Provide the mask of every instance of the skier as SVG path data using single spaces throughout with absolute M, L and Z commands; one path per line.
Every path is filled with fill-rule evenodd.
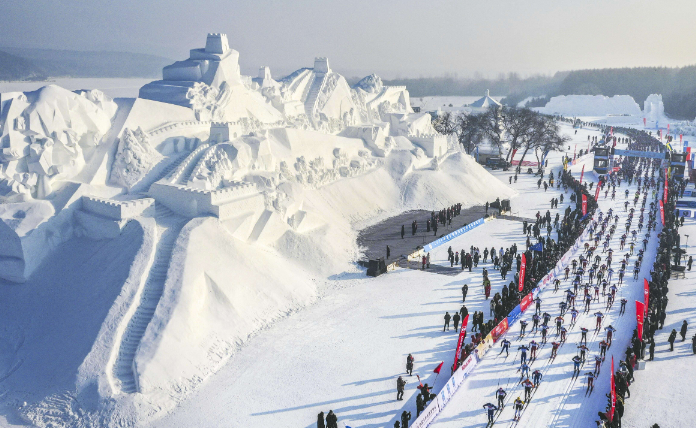
M 608 345 L 606 341 L 602 340 L 599 344 L 600 350 L 600 355 L 603 359 L 606 355 L 606 352 Z
M 501 410 L 504 406 L 504 398 L 505 398 L 507 394 L 505 390 L 501 387 L 496 391 L 496 395 L 498 402 L 498 406 Z
M 542 343 L 546 343 L 546 338 L 548 327 L 547 325 L 542 325 L 540 328 L 542 332 Z
M 444 317 L 445 323 L 443 329 L 443 333 L 445 330 L 449 330 L 449 326 L 451 317 L 449 313 L 447 311 Z
M 487 410 L 488 419 L 488 423 L 491 424 L 493 423 L 494 415 L 496 410 L 497 412 L 498 408 L 499 407 L 497 407 L 491 403 L 487 403 L 483 405 L 483 408 Z
M 518 421 L 521 416 L 522 411 L 524 407 L 524 401 L 519 397 L 518 396 L 514 403 L 515 412 L 514 417 L 514 421 Z
M 530 343 L 529 348 L 530 346 L 530 360 L 532 360 L 536 359 L 536 353 L 539 346 L 537 342 L 533 340 Z
M 557 351 L 561 343 L 557 342 L 552 342 L 552 350 L 550 358 L 553 359 L 556 357 L 557 353 Z
M 609 346 L 611 346 L 612 342 L 613 333 L 617 330 L 610 324 L 609 326 L 605 327 L 605 329 L 607 332 L 607 342 Z
M 404 389 L 407 382 L 401 377 L 403 376 L 399 376 L 397 380 L 397 401 L 399 401 L 403 400 Z
M 592 392 L 594 387 L 594 384 L 593 384 L 595 376 L 594 372 L 590 371 L 585 373 L 587 376 L 587 384 L 586 395 Z
M 537 369 L 532 373 L 532 377 L 534 385 L 534 387 L 538 387 L 543 376 L 541 372 Z
M 526 328 L 528 323 L 526 320 L 520 320 L 520 324 L 521 330 L 520 337 L 524 337 Z
M 536 385 L 532 382 L 528 379 L 527 379 L 521 384 L 524 386 L 525 390 L 525 401 L 529 402 L 532 394 L 532 389 Z
M 621 303 L 620 310 L 619 314 L 622 315 L 625 313 L 626 304 L 628 299 L 622 298 L 620 302 Z
M 574 364 L 574 370 L 573 375 L 574 377 L 578 375 L 580 370 L 580 365 L 582 361 L 582 359 L 577 355 L 575 356 L 574 356 L 572 360 Z
M 521 364 L 523 364 L 526 362 L 527 358 L 527 352 L 529 349 L 527 346 L 523 345 L 522 345 L 518 347 L 518 351 L 521 351 Z
M 509 357 L 509 347 L 511 343 L 509 340 L 505 339 L 501 342 L 501 346 L 502 348 L 499 354 L 500 355 L 504 350 L 506 353 L 506 359 L 508 355 Z
M 528 379 L 529 375 L 529 367 L 526 363 L 522 363 L 520 367 L 521 368 L 517 370 L 521 372 L 521 379 L 527 377 Z
M 602 321 L 604 314 L 600 311 L 597 312 L 592 315 L 596 316 L 596 326 L 595 330 L 598 331 L 599 331 L 600 327 L 601 327 Z
M 594 358 L 595 362 L 595 366 L 594 373 L 595 371 L 595 376 L 599 375 L 601 367 L 601 364 L 603 361 L 602 357 L 595 355 Z
M 407 357 L 406 367 L 406 371 L 409 375 L 410 377 L 412 374 L 414 360 L 414 357 L 410 353 Z
M 583 364 L 585 362 L 586 358 L 586 351 L 590 349 L 586 347 L 588 346 L 582 345 L 580 345 L 576 347 L 579 349 L 580 349 L 580 356 L 582 360 Z

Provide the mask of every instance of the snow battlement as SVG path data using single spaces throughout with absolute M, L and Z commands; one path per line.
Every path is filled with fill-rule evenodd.
M 408 134 L 407 138 L 415 144 L 423 149 L 428 157 L 443 156 L 447 150 L 447 141 L 446 136 L 439 134 Z
M 208 33 L 206 42 L 205 51 L 206 53 L 217 54 L 223 54 L 229 50 L 229 45 L 227 35 L 223 33 Z
M 326 74 L 330 72 L 331 72 L 331 70 L 329 64 L 328 58 L 324 57 L 316 57 L 314 63 L 314 72 L 320 74 Z
M 82 210 L 94 214 L 116 220 L 122 220 L 131 218 L 142 215 L 146 210 L 154 205 L 156 199 L 150 198 L 145 198 L 122 201 L 100 198 L 92 196 L 82 196 Z
M 269 80 L 272 78 L 271 74 L 270 67 L 266 66 L 261 66 L 259 69 L 258 78 L 264 80 L 268 79 Z

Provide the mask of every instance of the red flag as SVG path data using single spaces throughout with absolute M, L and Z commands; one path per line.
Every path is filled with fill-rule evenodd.
M 581 186 L 582 184 L 582 182 L 584 174 L 585 165 L 583 165 L 580 178 L 579 183 Z
M 645 312 L 645 304 L 639 301 L 636 301 L 636 308 L 637 328 L 638 338 L 642 341 L 643 331 L 644 318 Z
M 644 309 L 647 311 L 649 307 L 649 298 L 650 292 L 649 287 L 649 283 L 647 279 L 644 279 Z
M 524 287 L 524 280 L 526 269 L 526 254 L 522 254 L 521 261 L 521 265 L 519 279 L 519 285 L 518 287 L 520 292 L 522 292 Z
M 680 145 L 683 141 L 683 134 L 678 135 L 680 136 Z
M 599 182 L 598 185 L 597 184 L 594 198 L 596 200 L 598 200 L 600 189 Z
M 453 367 L 457 368 L 457 363 L 461 356 L 461 351 L 462 345 L 466 337 L 466 327 L 468 322 L 469 314 L 463 319 L 458 340 L 455 356 L 454 365 Z
M 582 196 L 582 209 L 583 215 L 584 217 L 587 213 L 587 197 L 584 193 Z
M 664 210 L 663 201 L 660 200 L 659 203 L 660 210 L 661 222 L 664 227 L 665 222 L 664 221 Z
M 645 128 L 646 124 L 646 118 L 643 118 L 644 126 Z
M 613 421 L 613 417 L 615 409 L 616 401 L 616 395 L 614 373 L 614 360 L 612 355 L 611 368 L 611 380 L 610 378 L 611 386 L 611 391 L 610 395 L 611 401 L 611 409 L 607 412 L 607 416 L 610 421 Z
M 439 374 L 442 367 L 444 363 L 445 362 L 441 362 L 434 370 L 433 372 Z

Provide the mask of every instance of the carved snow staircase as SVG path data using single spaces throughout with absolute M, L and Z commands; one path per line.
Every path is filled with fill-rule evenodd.
M 152 319 L 156 308 L 162 295 L 173 249 L 176 239 L 188 219 L 178 216 L 161 204 L 156 204 L 156 219 L 158 228 L 160 232 L 156 250 L 155 259 L 151 267 L 136 310 L 129 321 L 120 343 L 117 358 L 113 368 L 115 378 L 120 381 L 120 390 L 125 393 L 134 393 L 139 391 L 137 379 L 137 371 L 134 365 L 135 356 L 148 325 Z

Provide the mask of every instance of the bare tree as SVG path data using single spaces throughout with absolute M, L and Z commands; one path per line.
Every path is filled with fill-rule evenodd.
M 482 115 L 470 114 L 463 114 L 463 113 L 456 117 L 456 133 L 458 141 L 463 147 L 467 154 L 471 154 L 474 149 L 480 144 L 486 135 L 485 130 L 485 119 Z
M 502 147 L 504 142 L 503 138 L 504 132 L 500 122 L 500 116 L 501 108 L 496 107 L 490 109 L 486 112 L 480 115 L 481 127 L 485 136 L 493 146 L 498 147 L 499 157 L 502 157 Z
M 456 132 L 457 125 L 455 119 L 451 113 L 452 112 L 445 112 L 432 119 L 432 124 L 435 130 L 441 134 L 446 135 L 450 135 Z

